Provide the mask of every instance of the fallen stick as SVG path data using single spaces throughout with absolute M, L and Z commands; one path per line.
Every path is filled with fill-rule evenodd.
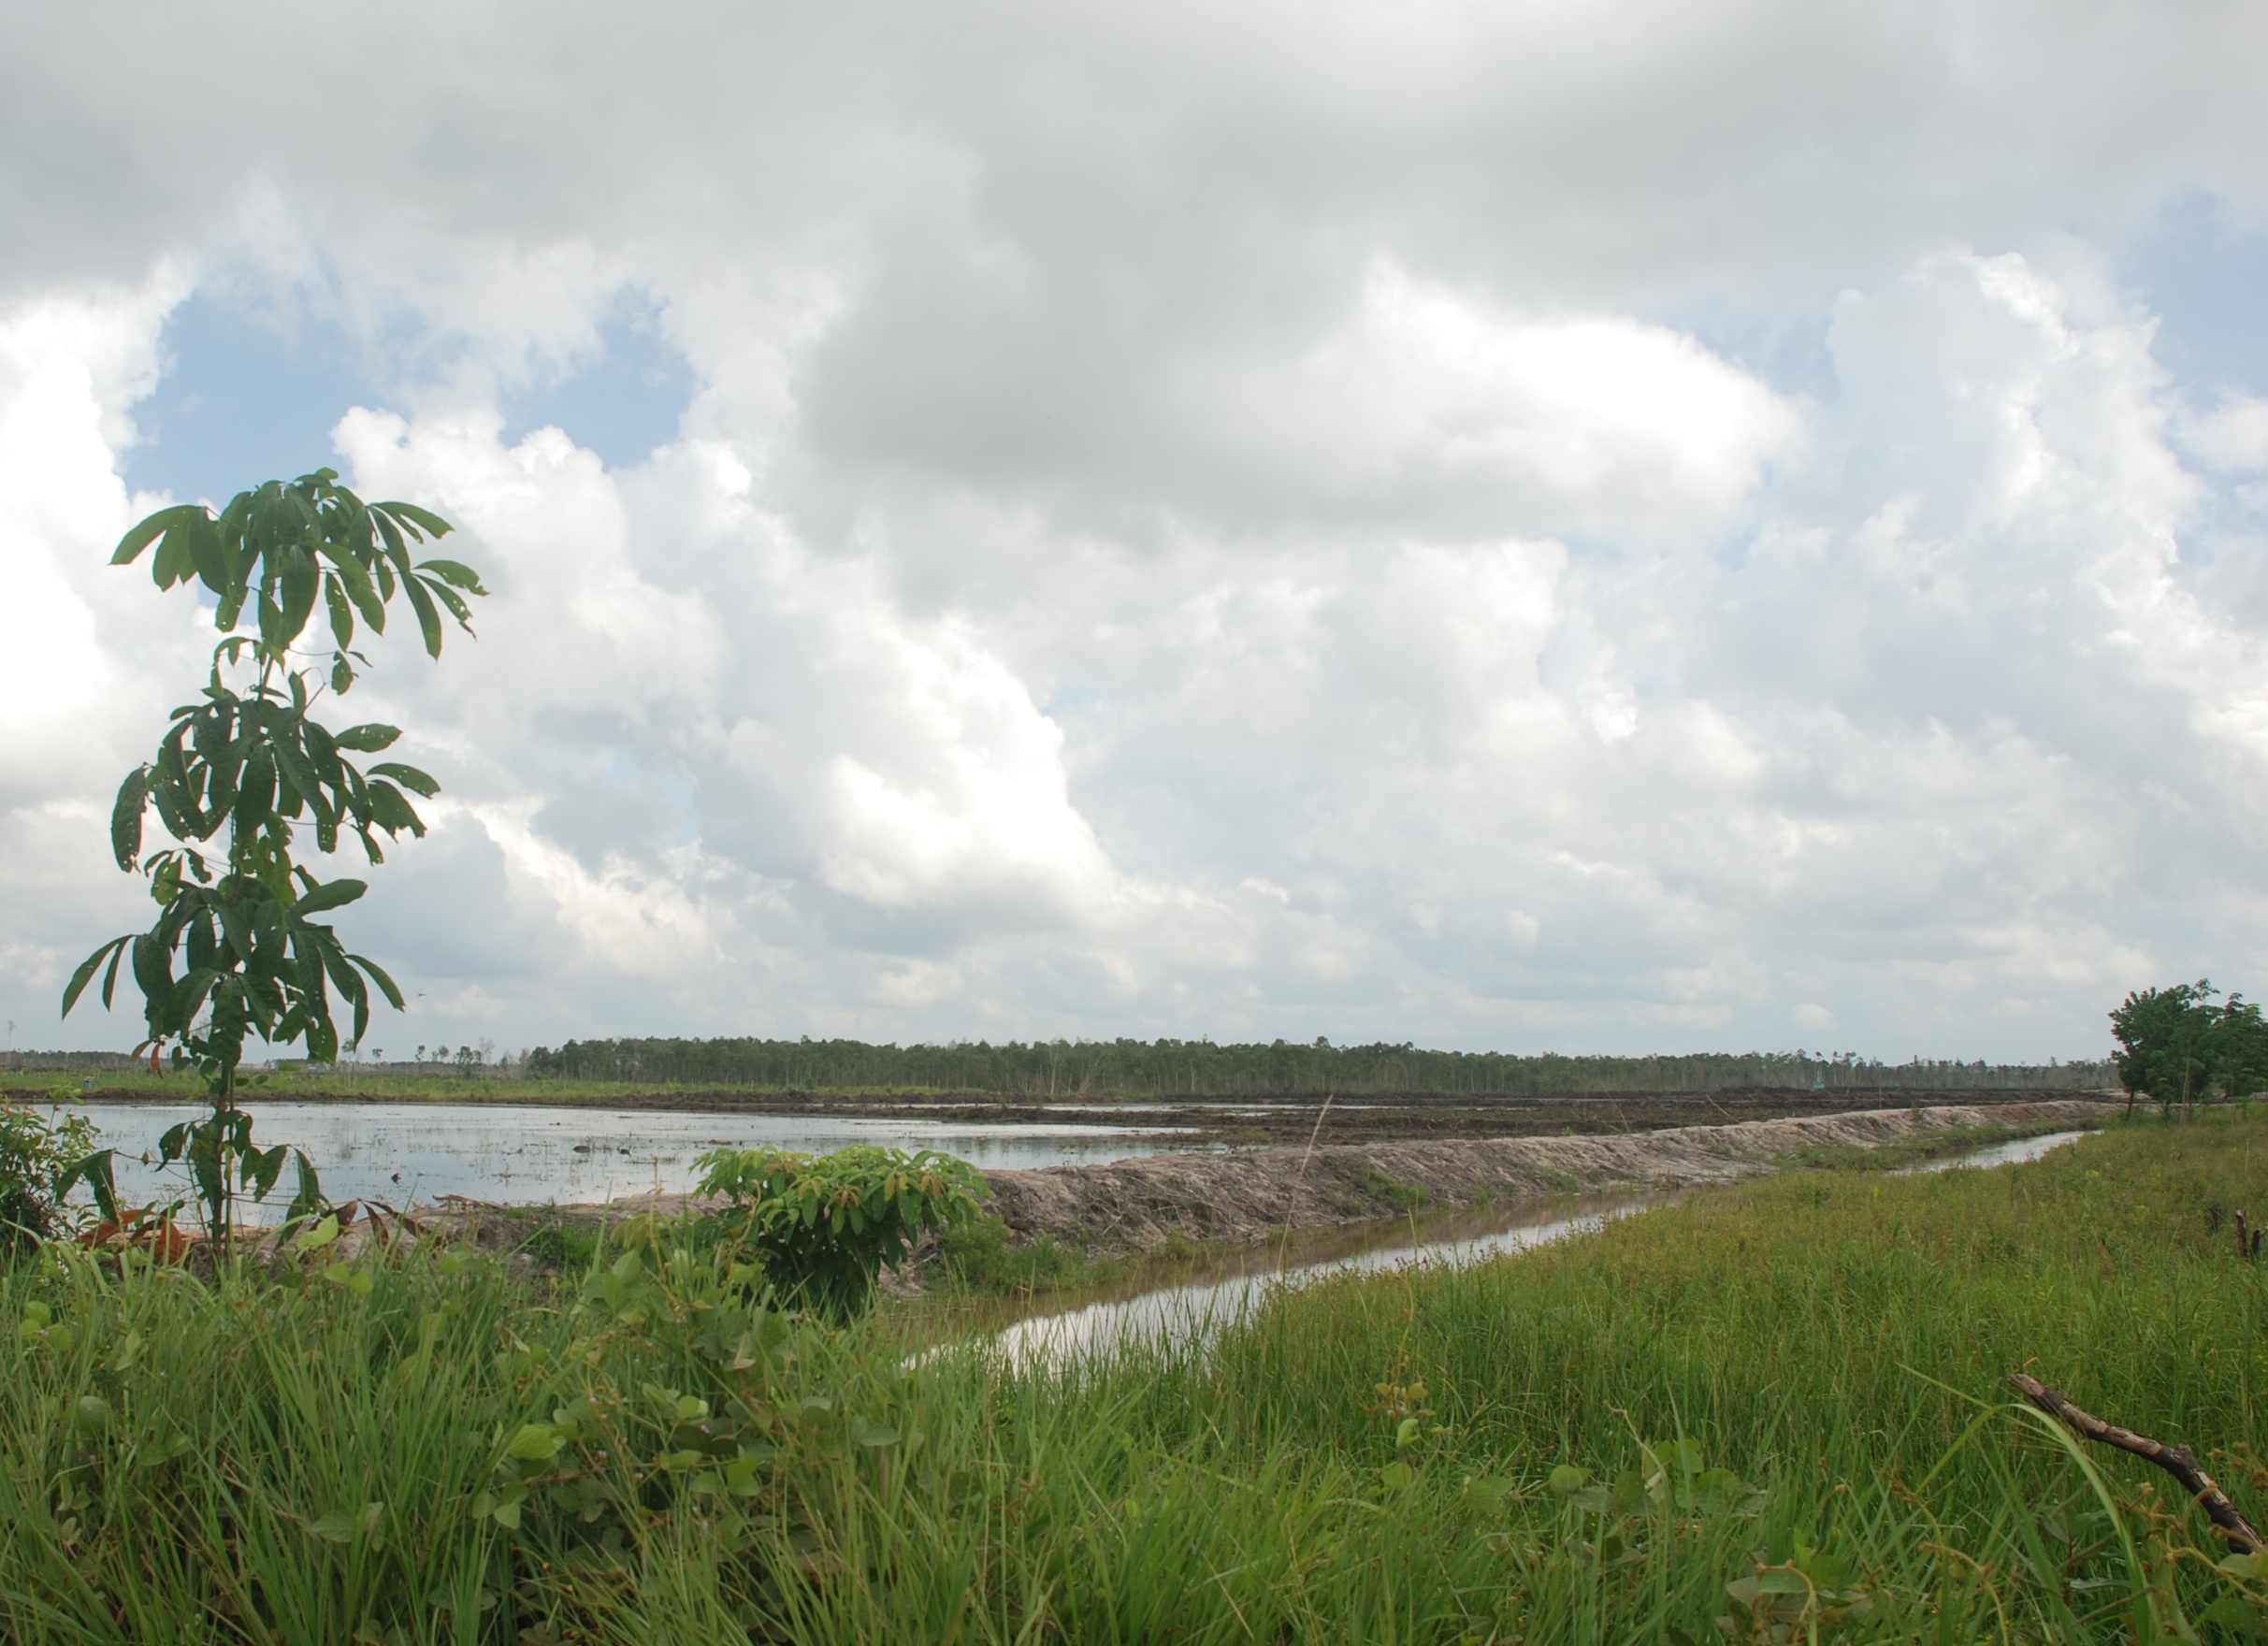
M 2059 1393 L 2024 1373 L 2012 1374 L 2009 1382 L 2035 1405 L 2085 1438 L 2098 1441 L 2148 1461 L 2171 1474 L 2207 1515 L 2222 1537 L 2237 1553 L 2257 1554 L 2268 1549 L 2268 1545 L 2202 1467 L 2189 1447 L 2171 1447 L 2109 1422 L 2070 1403 Z

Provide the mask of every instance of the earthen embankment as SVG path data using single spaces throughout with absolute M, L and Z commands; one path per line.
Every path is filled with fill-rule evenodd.
M 1443 1210 L 1563 1193 L 1717 1183 L 1761 1176 L 1794 1152 L 1815 1148 L 1879 1147 L 1934 1131 L 2001 1129 L 2026 1131 L 2100 1125 L 2118 1105 L 2088 1099 L 1885 1109 L 1603 1135 L 1446 1140 L 1266 1148 L 1241 1152 L 1159 1154 L 1112 1162 L 987 1173 L 995 1211 L 1020 1239 L 1047 1236 L 1099 1253 L 1142 1252 L 1180 1240 L 1202 1243 L 1250 1243 L 1287 1229 L 1325 1227 L 1388 1217 L 1411 1209 Z

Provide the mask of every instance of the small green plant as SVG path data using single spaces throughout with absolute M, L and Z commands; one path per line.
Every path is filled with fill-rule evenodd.
M 421 770 L 389 760 L 360 767 L 348 756 L 385 751 L 400 730 L 373 721 L 331 730 L 313 716 L 325 689 L 343 697 L 368 661 L 354 646 L 357 620 L 381 634 L 397 594 L 413 609 L 428 655 L 441 656 L 443 610 L 469 633 L 469 596 L 484 595 L 476 572 L 453 559 L 412 560 L 411 546 L 452 529 L 439 515 L 406 502 L 366 504 L 325 469 L 238 494 L 216 518 L 201 503 L 158 510 L 122 538 L 111 564 L 131 565 L 154 545 L 152 574 L 160 590 L 201 585 L 222 634 L 199 700 L 176 708 L 152 760 L 126 773 L 113 807 L 110 842 L 120 869 L 146 875 L 160 914 L 150 931 L 105 942 L 72 975 L 62 1000 L 66 1017 L 100 972 L 102 1003 L 109 1008 L 123 963 L 143 996 L 147 1032 L 137 1050 L 199 1074 L 212 1107 L 205 1118 L 170 1128 L 158 1142 L 161 1163 L 183 1162 L 209 1228 L 225 1243 L 238 1197 L 266 1198 L 286 1165 L 286 1148 L 254 1147 L 252 1117 L 237 1105 L 238 1073 L 250 1036 L 279 1047 L 303 1041 L 311 1061 L 335 1062 L 341 1047 L 331 991 L 352 1006 L 351 1049 L 368 1028 L 372 989 L 400 1010 L 401 991 L 377 963 L 345 949 L 332 926 L 312 917 L 355 902 L 368 888 L 358 878 L 320 879 L 295 857 L 307 829 L 326 856 L 352 833 L 372 864 L 383 860 L 378 838 L 426 830 L 404 789 L 430 798 L 439 786 Z M 88 1183 L 107 1216 L 117 1216 L 108 1149 L 83 1158 L 71 1177 Z M 332 641 L 327 670 L 294 665 L 320 601 Z M 291 1149 L 298 1163 L 295 1220 L 322 1206 L 319 1178 L 306 1155 Z M 143 857 L 145 816 L 152 806 L 173 843 Z
M 1716 1620 L 1719 1632 L 1729 1640 L 1762 1646 L 1792 1646 L 1792 1642 L 1832 1641 L 1864 1629 L 1877 1605 L 1871 1587 L 1857 1581 L 1853 1561 L 1813 1548 L 1799 1536 L 1788 1535 L 1784 1548 L 1751 1554 L 1751 1573 L 1726 1583 L 1728 1612 Z
M 94 1133 L 91 1121 L 83 1115 L 67 1112 L 58 1105 L 44 1113 L 33 1105 L 0 1101 L 0 1258 L 10 1257 L 62 1232 L 67 1214 L 54 1188 L 56 1179 L 92 1148 Z
M 934 1151 L 907 1152 L 873 1146 L 855 1146 L 815 1158 L 775 1148 L 713 1150 L 700 1158 L 700 1192 L 730 1202 L 719 1218 L 741 1247 L 759 1257 L 768 1281 L 780 1296 L 806 1305 L 837 1321 L 863 1311 L 882 1265 L 901 1260 L 925 1230 L 949 1228 L 975 1213 L 985 1188 L 980 1175 L 965 1162 Z

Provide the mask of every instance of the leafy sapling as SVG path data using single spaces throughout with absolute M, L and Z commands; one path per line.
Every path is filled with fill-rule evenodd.
M 77 968 L 62 999 L 66 1017 L 96 976 L 108 1009 L 123 965 L 143 996 L 147 1033 L 136 1051 L 202 1076 L 211 1112 L 168 1130 L 159 1141 L 160 1163 L 183 1162 L 207 1225 L 224 1244 L 238 1199 L 265 1200 L 291 1155 L 297 1165 L 293 1220 L 324 1206 L 316 1170 L 300 1150 L 253 1146 L 251 1117 L 238 1106 L 238 1071 L 251 1035 L 272 1047 L 303 1043 L 310 1061 L 327 1062 L 358 1045 L 368 1025 L 372 992 L 402 1010 L 402 993 L 380 964 L 347 950 L 325 916 L 364 896 L 364 880 L 319 877 L 297 858 L 311 830 L 317 851 L 331 855 L 351 833 L 373 865 L 384 859 L 379 838 L 426 830 L 410 795 L 431 798 L 440 787 L 426 772 L 396 761 L 354 762 L 391 747 L 399 729 L 371 722 L 333 729 L 314 717 L 325 693 L 343 698 L 369 661 L 354 645 L 358 625 L 382 635 L 397 597 L 413 611 L 427 655 L 440 658 L 446 615 L 471 633 L 469 598 L 486 594 L 473 570 L 451 558 L 412 559 L 412 548 L 453 529 L 443 518 L 410 503 L 364 503 L 327 469 L 238 494 L 217 516 L 198 503 L 158 510 L 124 534 L 110 563 L 131 565 L 154 545 L 151 572 L 160 590 L 187 586 L 211 601 L 220 641 L 200 700 L 175 709 L 153 758 L 126 774 L 114 805 L 110 839 L 120 869 L 146 875 L 160 914 L 149 931 L 110 939 Z M 86 1181 L 106 1216 L 117 1216 L 110 1150 L 79 1160 L 62 1187 Z M 297 649 L 320 605 L 329 628 L 329 655 Z M 152 808 L 171 843 L 143 855 L 145 818 Z M 353 1009 L 343 1044 L 334 1016 L 338 999 Z
M 935 1151 L 904 1152 L 876 1146 L 852 1146 L 815 1159 L 782 1149 L 718 1148 L 699 1157 L 699 1192 L 730 1203 L 715 1214 L 736 1245 L 761 1263 L 764 1278 L 780 1297 L 838 1321 L 852 1319 L 867 1307 L 882 1267 L 903 1259 L 925 1230 L 951 1228 L 972 1216 L 989 1191 L 979 1172 L 965 1162 Z

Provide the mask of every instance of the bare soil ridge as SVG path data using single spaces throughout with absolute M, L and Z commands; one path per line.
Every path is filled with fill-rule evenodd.
M 1410 1209 L 1443 1210 L 1556 1194 L 1624 1188 L 1668 1188 L 1731 1181 L 1764 1175 L 1791 1151 L 1822 1148 L 1872 1148 L 1936 1130 L 2001 1127 L 2034 1132 L 2059 1125 L 2095 1126 L 2120 1110 L 2115 1103 L 2067 1099 L 2027 1103 L 1896 1108 L 1669 1129 L 1619 1135 L 1534 1136 L 1268 1148 L 1230 1154 L 1163 1154 L 1108 1163 L 987 1172 L 995 1211 L 1019 1239 L 1046 1237 L 1114 1255 L 1153 1250 L 1175 1241 L 1247 1244 L 1289 1228 L 1315 1228 L 1380 1219 Z

